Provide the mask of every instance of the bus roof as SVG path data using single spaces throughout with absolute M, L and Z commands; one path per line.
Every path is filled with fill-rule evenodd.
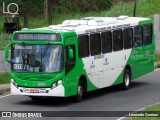
M 48 26 L 50 27 L 41 28 L 31 29 L 34 30 L 52 30 L 56 32 L 76 32 L 76 34 L 81 34 L 93 32 L 109 30 L 121 28 L 125 28 L 127 27 L 139 25 L 141 23 L 152 23 L 152 20 L 150 18 L 134 17 L 122 16 L 118 16 L 120 17 L 87 17 L 79 19 L 66 20 L 61 23 L 63 24 L 53 25 Z

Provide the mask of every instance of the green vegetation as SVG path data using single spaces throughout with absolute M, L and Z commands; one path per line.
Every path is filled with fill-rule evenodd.
M 160 111 L 160 104 L 156 105 L 146 108 L 144 111 Z
M 159 118 L 157 117 L 133 117 L 131 118 L 127 119 L 129 120 L 159 120 Z M 142 111 L 158 111 L 159 113 L 160 109 L 160 105 L 156 105 L 149 107 Z
M 155 57 L 155 62 L 160 62 L 160 54 L 156 54 Z
M 4 50 L 8 43 L 10 42 L 11 38 L 11 34 L 4 34 L 0 33 L 0 50 Z
M 81 11 L 85 12 L 92 11 L 107 10 L 112 6 L 111 0 L 57 0 L 53 1 L 53 10 L 58 13 L 62 13 L 66 12 L 64 13 L 81 12 L 79 11 L 83 12 Z
M 48 3 L 50 3 L 52 7 L 52 9 L 56 14 L 60 13 L 64 13 L 79 12 L 81 11 L 86 12 L 91 11 L 108 10 L 112 5 L 112 0 L 52 0 Z M 33 0 L 5 0 L 0 0 L 0 3 L 5 2 L 7 4 L 14 2 L 19 5 L 20 11 L 22 13 L 26 10 L 32 15 L 34 16 L 38 14 L 43 14 L 43 9 L 45 0 L 37 0 L 39 1 Z M 0 5 L 0 10 L 2 10 L 2 8 Z M 116 0 L 119 1 L 121 0 Z M 12 8 L 11 9 L 12 11 Z
M 74 19 L 89 16 L 116 16 L 125 15 L 132 16 L 133 14 L 133 1 L 128 0 L 131 2 L 119 2 L 115 4 L 113 2 L 113 5 L 109 10 L 99 9 L 84 10 L 80 9 L 79 12 L 77 12 L 73 10 L 68 10 L 63 8 L 65 6 L 61 5 L 63 7 L 58 9 L 60 10 L 58 11 L 54 11 L 53 14 L 53 18 L 52 23 L 54 24 L 58 24 L 67 19 Z M 137 4 L 137 16 L 148 17 L 154 18 L 153 17 L 155 13 L 156 14 L 160 13 L 160 7 L 159 0 L 139 0 Z M 38 4 L 39 8 L 38 7 L 34 8 L 38 10 L 37 14 L 36 14 L 33 12 L 29 18 L 29 27 L 32 28 L 36 28 L 41 27 L 48 26 L 48 24 L 46 20 L 44 20 L 43 13 L 43 4 L 41 5 L 36 2 L 35 4 Z M 10 40 L 11 39 L 11 35 L 5 35 L 1 34 L 0 37 L 0 50 L 3 50 Z M 0 29 L 4 28 L 3 27 L 3 21 L 4 20 L 0 19 Z M 23 19 L 21 16 L 20 21 L 20 25 L 23 26 Z M 87 2 L 86 4 L 85 1 L 81 7 L 87 6 Z M 68 3 L 68 6 L 72 4 L 77 4 L 75 3 Z M 156 61 L 159 61 L 159 56 L 158 59 L 156 57 Z M 56 4 L 60 4 L 60 2 L 58 3 L 54 3 Z M 119 0 L 113 0 L 116 1 L 121 1 Z M 99 3 L 98 5 L 102 4 L 103 3 Z M 66 0 L 62 0 L 60 1 L 64 1 Z M 94 5 L 93 2 L 92 5 Z M 84 0 L 79 0 L 82 1 Z M 122 0 L 125 1 L 127 0 Z M 75 12 L 70 12 L 73 11 Z M 53 9 L 55 9 L 54 7 Z M 90 12 L 87 12 L 88 11 Z
M 10 83 L 10 74 L 8 73 L 1 73 L 0 76 L 0 84 L 5 84 Z
M 62 12 L 53 12 L 53 19 L 52 23 L 54 24 L 58 24 L 67 19 L 72 19 L 84 17 L 89 16 L 116 16 L 125 15 L 132 16 L 133 14 L 133 2 L 119 2 L 111 7 L 111 9 L 107 10 L 100 11 L 96 10 L 98 11 L 93 10 L 95 11 L 84 12 L 83 10 L 79 10 L 82 12 L 64 12 L 63 10 L 59 10 Z M 154 14 L 156 14 L 160 13 L 160 7 L 159 0 L 139 0 L 137 4 L 137 16 L 148 17 L 149 17 L 153 18 Z M 29 19 L 29 26 L 30 28 L 34 28 L 41 27 L 49 25 L 48 24 L 46 20 L 45 21 L 43 15 L 40 11 L 41 14 L 37 14 L 39 13 L 30 16 Z M 2 30 L 3 26 L 3 22 L 1 18 L 0 20 L 0 27 Z M 23 18 L 21 18 L 20 21 L 20 25 L 23 26 Z

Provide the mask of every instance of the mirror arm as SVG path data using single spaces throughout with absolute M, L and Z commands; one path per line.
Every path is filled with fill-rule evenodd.
M 12 61 L 8 60 L 9 52 L 8 48 L 10 47 L 12 43 L 10 43 L 6 46 L 5 51 L 5 55 L 4 53 L 5 57 L 4 55 L 5 60 L 9 63 L 12 63 L 10 62 Z

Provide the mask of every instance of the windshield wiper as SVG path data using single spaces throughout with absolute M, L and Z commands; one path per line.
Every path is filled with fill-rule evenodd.
M 45 47 L 45 52 L 44 50 L 43 55 L 42 57 L 43 59 L 46 54 L 50 46 L 50 43 L 48 43 L 46 49 Z
M 28 56 L 27 58 L 28 55 L 26 55 L 25 48 L 25 44 L 26 43 L 22 42 L 22 60 L 23 64 L 27 64 L 28 61 L 27 60 Z
M 39 72 L 42 72 L 43 71 L 42 60 L 45 56 L 50 46 L 50 43 L 48 43 L 46 48 L 45 49 L 43 53 L 42 54 L 42 49 L 40 49 L 41 51 L 41 64 L 39 70 Z
M 43 71 L 42 60 L 42 49 L 40 49 L 41 51 L 41 64 L 39 70 L 39 72 L 42 72 Z

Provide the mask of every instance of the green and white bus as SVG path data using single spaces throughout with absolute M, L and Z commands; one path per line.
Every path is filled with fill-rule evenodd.
M 33 29 L 24 29 L 13 33 L 12 40 L 10 44 L 6 47 L 5 54 L 5 58 L 11 65 L 11 94 L 16 95 L 23 95 L 31 97 L 33 99 L 46 96 L 65 97 L 74 96 L 75 100 L 79 101 L 82 99 L 83 93 L 111 86 L 120 84 L 123 89 L 129 89 L 131 81 L 141 76 L 154 71 L 155 45 L 153 30 L 153 20 L 148 18 L 120 16 L 118 17 L 88 17 L 79 19 L 65 20 L 62 24 L 52 25 L 48 27 Z M 9 57 L 9 47 L 11 49 L 11 53 Z

